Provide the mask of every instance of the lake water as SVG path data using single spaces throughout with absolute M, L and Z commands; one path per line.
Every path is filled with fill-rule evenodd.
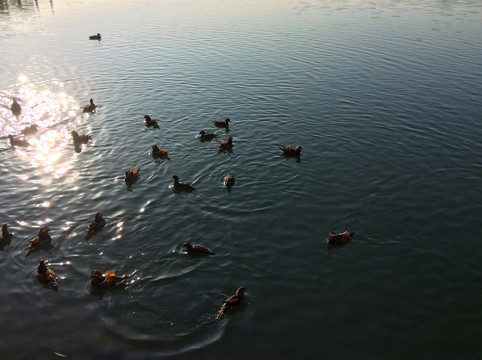
M 482 126 L 482 5 L 479 0 L 439 1 L 210 0 L 202 1 L 110 0 L 22 1 L 3 0 L 0 7 L 0 162 L 2 166 L 0 223 L 7 223 L 14 234 L 11 243 L 2 246 L 0 265 L 2 276 L 0 357 L 6 359 L 160 359 L 482 359 L 482 222 Z M 130 275 L 125 288 L 102 292 L 90 290 L 89 275 L 94 268 Z M 215 319 L 223 300 L 243 284 L 248 289 L 246 306 L 229 316 Z M 37 263 L 43 257 L 59 277 L 58 291 L 47 288 L 35 279 Z M 44 224 L 51 229 L 53 248 L 30 253 L 23 249 Z M 41 133 L 28 139 L 30 147 L 12 149 L 6 136 L 36 123 Z M 216 256 L 191 259 L 180 250 L 184 241 L 211 247 Z M 328 232 L 356 231 L 351 242 L 339 248 L 326 245 Z M 108 221 L 102 231 L 87 239 L 85 230 L 98 210 Z M 170 186 L 173 174 L 197 187 L 193 193 L 176 193 Z M 92 141 L 75 152 L 70 132 L 92 134 Z M 123 177 L 126 169 L 141 168 L 139 182 L 127 188 Z M 302 145 L 300 158 L 284 158 L 279 147 Z M 169 151 L 169 159 L 154 159 L 149 151 L 154 144 Z M 199 130 L 217 131 L 218 138 L 208 143 L 198 140 Z M 218 144 L 232 135 L 233 152 L 218 153 Z M 237 183 L 228 191 L 223 185 L 223 176 L 234 171 Z M 81 109 L 92 97 L 98 106 L 97 113 L 83 114 Z M 9 110 L 14 96 L 23 108 L 18 120 Z M 231 118 L 230 130 L 216 129 L 211 121 Z M 144 126 L 145 113 L 158 120 L 159 130 Z M 99 31 L 102 41 L 87 39 Z

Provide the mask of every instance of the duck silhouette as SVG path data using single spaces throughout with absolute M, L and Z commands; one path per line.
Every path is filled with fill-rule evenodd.
M 234 185 L 235 181 L 234 173 L 229 173 L 229 174 L 225 176 L 224 181 L 224 185 L 229 187 L 230 186 Z
M 229 136 L 227 140 L 228 141 L 223 141 L 219 146 L 219 150 L 220 152 L 224 152 L 228 150 L 232 150 L 233 144 L 233 140 L 232 136 Z
M 13 115 L 18 118 L 21 113 L 21 107 L 19 103 L 17 102 L 16 98 L 13 98 L 13 101 L 10 108 L 12 112 Z
M 13 147 L 17 146 L 18 147 L 27 147 L 30 145 L 28 141 L 25 139 L 15 139 L 13 135 L 8 135 L 8 137 L 10 141 L 11 146 Z
M 179 177 L 177 175 L 173 175 L 173 177 L 174 181 L 173 186 L 176 191 L 192 191 L 196 189 L 191 185 L 191 184 L 179 181 Z
M 186 254 L 194 256 L 199 255 L 214 255 L 215 253 L 209 248 L 204 246 L 198 245 L 193 245 L 187 242 L 182 243 L 182 247 L 184 250 Z
M 38 266 L 36 276 L 38 280 L 52 287 L 53 288 L 57 288 L 58 283 L 57 281 L 57 277 L 53 270 L 45 264 L 45 260 L 41 259 Z
M 101 212 L 97 212 L 95 215 L 95 217 L 89 225 L 87 231 L 88 235 L 92 235 L 101 230 L 102 230 L 105 225 L 105 220 L 103 217 Z
M 213 124 L 217 127 L 226 128 L 230 127 L 229 126 L 230 119 L 228 118 L 224 119 L 226 120 L 220 121 L 213 121 Z
M 237 289 L 235 294 L 229 297 L 224 301 L 222 306 L 218 313 L 218 318 L 238 308 L 245 303 L 245 297 L 244 293 L 248 290 L 243 286 L 242 286 Z
M 21 131 L 22 134 L 26 136 L 33 136 L 38 134 L 38 127 L 34 124 L 30 126 L 27 126 L 22 130 Z
M 124 282 L 127 276 L 116 276 L 115 272 L 109 270 L 102 274 L 102 272 L 96 269 L 91 272 L 90 279 L 90 283 L 92 287 L 97 288 L 113 288 L 117 286 L 123 285 Z
M 89 104 L 84 106 L 83 109 L 83 113 L 91 113 L 95 112 L 96 107 L 97 107 L 94 103 L 93 99 L 91 97 Z
M 301 146 L 299 145 L 294 149 L 289 145 L 283 148 L 280 148 L 283 152 L 284 155 L 289 156 L 299 156 L 301 152 Z
M 3 224 L 2 228 L 2 232 L 0 234 L 0 250 L 2 250 L 3 251 L 5 246 L 9 244 L 10 244 L 11 240 L 13 236 L 13 233 L 10 232 L 8 228 L 7 224 Z
M 157 121 L 149 116 L 150 115 L 146 115 L 144 116 L 145 120 L 145 125 L 148 127 L 159 128 Z
M 156 145 L 153 145 L 152 148 L 152 156 L 154 157 L 163 158 L 167 158 L 168 160 L 168 153 L 166 149 L 158 149 L 160 148 Z
M 91 40 L 99 40 L 100 42 L 101 38 L 101 34 L 99 33 L 98 33 L 95 35 L 90 35 L 89 38 Z
M 356 233 L 354 232 L 350 232 L 346 231 L 342 233 L 338 233 L 330 232 L 328 235 L 327 239 L 327 243 L 331 245 L 343 245 L 347 243 L 351 240 L 351 237 Z
M 131 184 L 137 181 L 139 177 L 139 173 L 140 169 L 138 168 L 131 168 L 131 169 L 125 172 L 125 177 L 124 179 L 126 183 Z
M 40 230 L 38 235 L 33 238 L 35 239 L 30 240 L 30 244 L 25 247 L 24 250 L 34 250 L 51 246 L 51 242 L 52 240 L 50 235 L 49 234 L 50 229 L 47 226 L 43 225 Z
M 217 134 L 213 133 L 207 133 L 203 130 L 199 132 L 200 136 L 200 140 L 203 141 L 210 141 L 217 137 Z

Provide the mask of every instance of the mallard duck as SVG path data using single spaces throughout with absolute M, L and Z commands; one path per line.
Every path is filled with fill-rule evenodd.
M 9 140 L 12 147 L 18 146 L 19 147 L 27 147 L 30 145 L 28 141 L 25 139 L 16 139 L 12 136 L 14 135 L 8 135 Z
M 95 215 L 95 217 L 89 225 L 88 229 L 87 230 L 88 234 L 92 234 L 98 231 L 102 230 L 105 225 L 105 220 L 103 217 L 101 212 L 97 212 Z
M 237 289 L 235 294 L 229 297 L 224 301 L 222 306 L 218 313 L 218 317 L 220 317 L 228 313 L 229 312 L 238 308 L 243 304 L 245 299 L 245 295 L 243 294 L 248 290 L 243 286 L 242 286 Z
M 116 276 L 114 272 L 109 270 L 102 274 L 99 270 L 95 269 L 91 273 L 90 278 L 90 282 L 92 287 L 99 288 L 110 288 L 122 285 L 127 276 Z
M 90 100 L 90 104 L 87 105 L 83 107 L 83 112 L 86 113 L 91 113 L 95 112 L 96 107 L 97 107 L 94 103 L 92 97 Z
M 76 131 L 72 131 L 71 134 L 72 135 L 74 144 L 76 147 L 82 144 L 87 144 L 88 142 L 88 141 L 92 139 L 92 135 L 88 135 L 83 133 L 80 135 Z
M 199 132 L 200 136 L 200 140 L 203 141 L 210 141 L 218 136 L 214 133 L 207 133 L 203 130 Z
M 173 175 L 173 177 L 174 181 L 173 186 L 176 191 L 191 191 L 196 189 L 191 185 L 191 184 L 179 181 L 179 177 L 175 175 Z
M 48 233 L 50 229 L 47 226 L 43 225 L 40 230 L 38 236 L 36 236 L 31 240 L 29 245 L 28 246 L 24 248 L 24 250 L 37 249 L 42 247 L 46 247 L 51 245 L 51 241 L 52 241 L 51 237 Z
M 229 126 L 230 119 L 228 118 L 227 118 L 223 121 L 214 121 L 213 124 L 217 127 L 228 128 Z
M 283 152 L 284 155 L 289 156 L 296 156 L 300 155 L 301 151 L 301 146 L 297 145 L 295 149 L 291 149 L 293 148 L 289 145 L 283 148 L 280 148 Z
M 101 34 L 99 33 L 95 34 L 97 35 L 93 35 L 89 36 L 89 39 L 92 40 L 101 40 Z
M 346 231 L 342 233 L 338 233 L 330 232 L 328 235 L 327 239 L 327 243 L 333 245 L 342 245 L 348 243 L 351 239 L 351 237 L 355 234 L 354 232 L 348 233 L 350 232 Z
M 11 104 L 11 108 L 12 114 L 18 118 L 21 113 L 21 107 L 19 103 L 17 102 L 16 98 L 13 98 L 13 103 Z
M 229 173 L 229 174 L 225 176 L 224 181 L 224 185 L 226 186 L 230 186 L 234 185 L 235 181 L 234 173 Z
M 222 151 L 231 150 L 233 146 L 232 140 L 233 140 L 232 136 L 229 136 L 227 140 L 228 141 L 223 141 L 219 146 L 219 150 Z
M 214 255 L 215 253 L 209 248 L 204 246 L 198 245 L 193 245 L 187 242 L 183 242 L 182 247 L 188 255 Z
M 39 264 L 37 270 L 37 279 L 46 284 L 54 288 L 56 288 L 58 284 L 57 283 L 57 277 L 53 270 L 45 264 L 44 260 L 42 259 L 43 260 L 39 260 Z
M 145 123 L 147 127 L 150 127 L 159 128 L 157 121 L 149 116 L 150 115 L 146 115 L 144 116 L 145 120 Z
M 138 168 L 131 168 L 131 169 L 125 172 L 125 182 L 128 183 L 133 183 L 137 181 L 139 177 L 139 173 L 140 169 Z
M 159 149 L 157 145 L 153 145 L 152 148 L 152 156 L 155 157 L 163 158 L 168 157 L 168 153 L 166 149 Z
M 7 224 L 3 224 L 2 229 L 2 231 L 0 235 L 0 242 L 6 243 L 10 242 L 13 235 L 8 229 L 8 228 Z
M 21 131 L 22 134 L 26 136 L 32 136 L 38 134 L 38 127 L 34 124 L 30 126 L 27 126 L 22 130 Z

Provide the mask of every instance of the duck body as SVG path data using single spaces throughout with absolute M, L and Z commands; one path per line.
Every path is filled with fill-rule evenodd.
M 123 285 L 124 282 L 127 276 L 115 276 L 115 272 L 107 270 L 103 275 L 100 270 L 94 269 L 91 273 L 90 278 L 90 282 L 92 287 L 97 288 L 113 288 L 117 286 Z
M 158 149 L 160 148 L 156 145 L 153 145 L 152 148 L 152 155 L 153 157 L 164 158 L 168 157 L 168 153 L 166 149 Z
M 30 145 L 28 141 L 25 139 L 16 139 L 12 136 L 14 135 L 8 135 L 8 137 L 10 141 L 11 146 L 13 147 L 17 146 L 18 147 L 27 147 Z
M 331 245 L 343 245 L 347 243 L 351 240 L 351 237 L 356 233 L 346 231 L 342 233 L 338 233 L 330 232 L 328 235 L 327 239 L 327 243 Z
M 145 125 L 148 127 L 159 128 L 157 121 L 149 116 L 150 115 L 146 115 L 144 116 L 145 120 Z
M 283 152 L 284 155 L 289 156 L 299 156 L 301 152 L 301 146 L 299 145 L 294 149 L 289 145 L 283 148 L 280 148 Z
M 19 103 L 17 102 L 16 98 L 13 98 L 13 101 L 10 108 L 12 112 L 12 114 L 18 118 L 21 113 L 21 107 Z
M 124 178 L 126 183 L 133 183 L 137 181 L 139 177 L 139 173 L 140 169 L 138 168 L 131 168 L 131 169 L 125 172 L 125 178 Z
M 234 185 L 235 181 L 234 173 L 229 173 L 229 174 L 225 176 L 224 181 L 224 185 L 229 187 L 230 186 Z
M 8 229 L 8 228 L 7 224 L 3 224 L 2 229 L 2 231 L 0 235 L 0 242 L 3 243 L 9 243 L 11 240 L 13 235 Z
M 99 40 L 100 42 L 101 38 L 101 34 L 99 33 L 95 34 L 97 35 L 93 35 L 89 36 L 89 39 L 92 40 Z
M 242 305 L 243 305 L 245 300 L 245 296 L 244 294 L 247 289 L 243 286 L 237 289 L 235 294 L 229 297 L 224 301 L 222 306 L 218 313 L 218 317 L 220 317 L 238 308 Z
M 34 237 L 30 242 L 28 246 L 24 248 L 24 250 L 37 249 L 50 246 L 52 240 L 50 235 L 49 234 L 49 230 L 50 230 L 46 225 L 42 226 L 39 232 L 39 235 Z
M 71 134 L 73 138 L 74 145 L 77 146 L 81 145 L 82 144 L 87 144 L 89 140 L 93 139 L 92 138 L 92 135 L 87 135 L 83 133 L 80 136 L 77 131 L 72 131 Z
M 203 130 L 199 132 L 200 136 L 200 140 L 203 141 L 210 141 L 217 137 L 217 134 L 213 133 L 207 133 Z
M 39 263 L 36 276 L 38 280 L 54 288 L 57 288 L 58 283 L 57 281 L 57 277 L 53 270 L 45 264 L 44 260 L 43 259 L 39 261 Z
M 89 104 L 83 107 L 83 113 L 91 113 L 95 112 L 96 107 L 97 107 L 94 103 L 92 97 Z
M 233 146 L 233 140 L 232 136 L 229 136 L 227 140 L 228 141 L 223 141 L 219 146 L 219 150 L 222 151 L 231 150 Z
M 34 123 L 33 125 L 25 127 L 22 131 L 21 129 L 21 133 L 26 136 L 33 136 L 38 134 L 38 128 Z
M 187 242 L 184 242 L 182 246 L 182 247 L 187 254 L 193 256 L 211 255 L 215 255 L 215 253 L 209 248 L 204 246 L 198 245 L 193 245 Z
M 87 230 L 88 234 L 93 234 L 97 232 L 98 231 L 102 230 L 105 225 L 105 220 L 103 217 L 101 212 L 97 212 L 95 215 L 95 217 L 89 225 L 88 229 Z
M 230 120 L 231 119 L 227 118 L 223 121 L 214 121 L 213 123 L 216 127 L 227 128 L 229 127 L 229 124 Z
M 178 176 L 174 175 L 173 177 L 174 181 L 173 186 L 176 191 L 192 191 L 196 189 L 191 185 L 191 184 L 183 182 L 180 182 Z

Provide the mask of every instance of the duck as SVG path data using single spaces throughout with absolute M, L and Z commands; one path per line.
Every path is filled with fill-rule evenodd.
M 191 191 L 196 189 L 191 185 L 191 184 L 179 181 L 179 177 L 175 175 L 173 175 L 173 177 L 174 181 L 173 186 L 176 191 Z
M 95 215 L 95 217 L 89 225 L 88 229 L 87 230 L 88 234 L 92 234 L 98 231 L 102 230 L 105 225 L 105 220 L 103 217 L 101 212 L 97 212 Z
M 328 235 L 327 239 L 327 243 L 333 245 L 343 245 L 347 243 L 351 240 L 351 238 L 355 233 L 356 232 L 351 232 L 345 231 L 342 233 L 338 233 L 330 232 Z
M 94 103 L 92 97 L 90 100 L 90 104 L 87 105 L 83 107 L 83 113 L 91 113 L 95 112 L 96 107 L 97 107 Z
M 7 224 L 3 224 L 2 229 L 2 231 L 0 235 L 0 242 L 5 243 L 6 243 L 10 242 L 13 235 L 14 234 L 9 231 Z
M 227 140 L 228 141 L 223 141 L 219 146 L 219 150 L 222 151 L 231 150 L 233 146 L 232 140 L 233 140 L 232 136 L 229 136 Z
M 43 247 L 47 247 L 51 245 L 51 241 L 52 241 L 51 237 L 48 232 L 51 230 L 47 227 L 48 226 L 43 225 L 40 230 L 38 236 L 36 236 L 31 240 L 29 245 L 23 249 L 25 250 L 38 249 Z
M 16 98 L 13 98 L 13 103 L 12 101 L 11 108 L 10 106 L 13 115 L 18 118 L 21 113 L 21 107 L 19 103 L 17 102 Z
M 209 248 L 204 246 L 198 245 L 193 245 L 187 242 L 182 243 L 182 247 L 188 255 L 196 256 L 197 255 L 215 255 L 215 253 Z
M 34 124 L 30 126 L 27 126 L 22 130 L 21 131 L 22 134 L 26 136 L 30 136 L 37 135 L 38 133 L 38 127 Z
M 38 280 L 54 288 L 57 288 L 58 283 L 57 282 L 57 277 L 53 270 L 45 264 L 45 260 L 41 259 L 38 266 L 36 276 Z
M 224 181 L 224 185 L 229 187 L 230 186 L 234 185 L 235 181 L 234 173 L 229 173 L 229 174 L 225 176 Z
M 203 130 L 199 132 L 200 136 L 200 140 L 203 141 L 210 141 L 218 136 L 214 133 L 207 133 Z
M 97 288 L 112 288 L 117 286 L 122 285 L 127 276 L 116 276 L 114 272 L 109 270 L 102 274 L 103 273 L 95 268 L 91 273 L 90 278 L 90 282 L 92 287 Z
M 245 303 L 245 297 L 244 293 L 248 290 L 243 286 L 242 286 L 237 289 L 235 294 L 229 297 L 224 301 L 222 306 L 218 313 L 218 318 L 238 308 Z
M 101 38 L 101 34 L 99 33 L 95 34 L 97 35 L 93 35 L 89 36 L 89 39 L 92 40 L 99 40 L 100 42 Z
M 30 145 L 28 141 L 25 139 L 16 139 L 12 136 L 14 135 L 8 135 L 9 140 L 12 147 L 18 146 L 19 147 L 27 147 Z
M 283 148 L 280 148 L 283 152 L 284 155 L 289 156 L 299 156 L 301 152 L 301 146 L 299 145 L 294 149 L 289 145 Z
M 168 157 L 168 153 L 166 149 L 158 149 L 160 148 L 156 145 L 153 145 L 152 148 L 152 156 L 155 157 L 165 158 Z
M 74 144 L 76 147 L 80 145 L 81 144 L 87 144 L 89 140 L 93 139 L 92 138 L 92 135 L 87 135 L 83 133 L 80 136 L 77 131 L 76 132 L 75 130 L 71 132 L 71 136 L 72 134 Z
M 228 118 L 227 118 L 223 121 L 214 121 L 213 124 L 217 127 L 228 128 L 229 126 L 230 119 Z
M 149 116 L 150 115 L 146 115 L 144 116 L 145 120 L 145 123 L 147 127 L 150 127 L 159 128 L 157 121 Z
M 139 177 L 139 174 L 140 168 L 131 168 L 131 169 L 125 172 L 125 178 L 124 178 L 126 183 L 133 183 L 137 181 Z

